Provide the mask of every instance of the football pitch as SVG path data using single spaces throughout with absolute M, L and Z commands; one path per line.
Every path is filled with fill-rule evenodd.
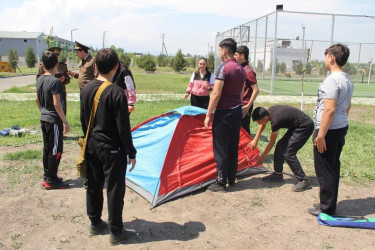
M 278 95 L 301 95 L 301 80 L 287 80 L 275 79 L 273 89 L 273 94 Z M 371 82 L 368 86 L 367 82 L 365 83 L 354 83 L 354 91 L 353 96 L 360 97 L 375 97 L 375 83 Z M 304 80 L 303 87 L 304 91 L 304 95 L 309 96 L 314 96 L 317 94 L 317 90 L 319 86 L 323 79 L 318 80 L 318 79 L 310 80 Z M 270 93 L 271 88 L 271 79 L 265 79 L 257 78 L 258 84 L 260 90 Z

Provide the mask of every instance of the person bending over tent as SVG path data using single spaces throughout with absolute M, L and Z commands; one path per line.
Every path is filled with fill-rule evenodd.
M 283 182 L 283 165 L 285 160 L 287 162 L 295 176 L 300 181 L 291 189 L 295 192 L 301 192 L 312 188 L 311 184 L 303 170 L 299 161 L 296 155 L 299 149 L 303 147 L 312 134 L 314 129 L 314 125 L 312 119 L 302 111 L 294 107 L 283 105 L 276 105 L 270 107 L 268 110 L 262 107 L 258 107 L 253 111 L 252 118 L 255 121 L 260 125 L 254 140 L 249 143 L 249 148 L 255 148 L 262 132 L 270 120 L 271 124 L 271 128 L 272 132 L 270 136 L 270 140 L 264 151 L 258 159 L 257 164 L 263 164 L 266 157 L 274 145 L 280 128 L 287 128 L 288 130 L 281 139 L 277 142 L 274 154 L 274 170 L 275 172 L 268 176 L 262 178 L 263 181 L 270 182 Z

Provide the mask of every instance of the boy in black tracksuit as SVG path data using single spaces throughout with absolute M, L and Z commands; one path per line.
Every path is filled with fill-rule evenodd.
M 66 108 L 64 87 L 62 83 L 54 76 L 57 71 L 58 61 L 57 55 L 49 51 L 43 53 L 41 66 L 45 72 L 37 80 L 37 86 L 36 90 L 37 94 L 36 103 L 41 113 L 40 118 L 43 135 L 43 158 L 44 176 L 42 184 L 45 189 L 63 189 L 68 186 L 57 175 L 63 149 L 63 133 L 67 133 L 71 130 L 65 115 Z
M 274 168 L 275 172 L 270 175 L 263 178 L 264 181 L 273 182 L 283 182 L 283 177 L 282 173 L 284 160 L 287 162 L 295 176 L 300 181 L 293 187 L 293 191 L 298 192 L 313 188 L 311 184 L 303 170 L 299 161 L 296 155 L 299 149 L 301 149 L 310 137 L 314 129 L 314 124 L 310 117 L 306 115 L 303 111 L 293 107 L 284 105 L 276 105 L 271 107 L 267 110 L 261 107 L 257 107 L 253 112 L 252 117 L 253 121 L 256 121 L 260 126 L 253 141 L 249 143 L 249 147 L 255 148 L 259 139 L 260 135 L 269 121 L 271 122 L 271 126 L 272 132 L 270 136 L 270 140 L 263 153 L 258 159 L 257 164 L 262 164 L 275 143 L 279 128 L 286 128 L 288 129 L 284 136 L 277 142 L 274 154 Z
M 104 183 L 107 181 L 108 218 L 111 235 L 110 236 L 110 245 L 116 245 L 128 239 L 132 233 L 128 230 L 123 229 L 123 225 L 122 214 L 124 202 L 125 188 L 125 177 L 127 165 L 127 157 L 129 157 L 129 164 L 132 164 L 130 171 L 132 171 L 136 162 L 135 157 L 136 151 L 133 145 L 130 127 L 127 99 L 123 90 L 117 85 L 111 84 L 102 92 L 93 123 L 87 143 L 86 159 L 88 168 L 87 173 L 88 184 L 86 196 L 87 213 L 91 222 L 90 235 L 97 235 L 107 228 L 108 224 L 101 220 L 103 205 L 103 191 Z M 99 76 L 85 85 L 81 92 L 81 123 L 83 132 L 86 133 L 88 127 L 92 106 L 93 100 L 97 90 L 104 81 L 111 81 L 116 71 L 118 64 L 118 57 L 115 51 L 111 49 L 102 49 L 97 53 L 96 60 L 96 66 L 99 72 Z

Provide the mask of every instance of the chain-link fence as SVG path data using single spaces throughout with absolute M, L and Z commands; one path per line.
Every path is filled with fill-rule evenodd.
M 373 63 L 375 59 L 375 16 L 299 12 L 278 10 L 274 12 L 216 35 L 215 67 L 221 63 L 218 53 L 219 42 L 226 38 L 232 38 L 236 40 L 238 45 L 245 45 L 250 49 L 249 61 L 257 73 L 258 84 L 261 90 L 273 94 L 300 95 L 302 91 L 307 95 L 315 95 L 318 86 L 327 75 L 324 63 L 324 50 L 334 43 L 341 43 L 347 45 L 351 52 L 348 62 L 343 69 L 348 72 L 355 85 L 355 91 L 354 95 L 375 97 L 375 83 Z

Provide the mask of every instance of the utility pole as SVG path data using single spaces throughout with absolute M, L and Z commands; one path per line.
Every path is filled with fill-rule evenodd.
M 105 46 L 105 34 L 109 31 L 103 31 L 103 47 L 102 48 L 106 47 Z
M 167 50 L 164 42 L 165 34 L 166 33 L 162 33 L 161 35 L 162 43 L 162 49 L 161 54 L 164 55 L 164 51 L 165 49 L 165 54 L 168 56 Z

